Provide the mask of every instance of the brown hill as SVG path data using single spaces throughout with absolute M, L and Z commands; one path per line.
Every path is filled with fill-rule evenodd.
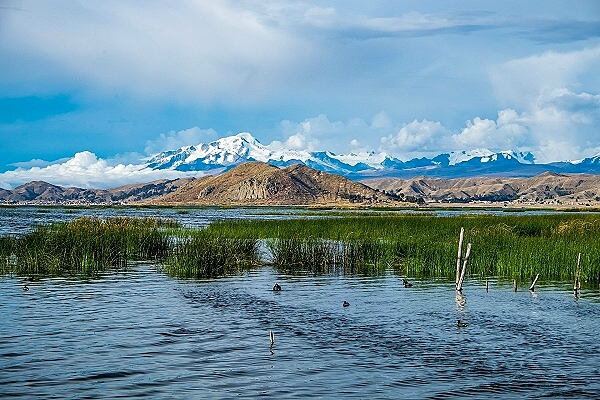
M 87 189 L 72 187 L 67 188 L 40 181 L 33 181 L 11 190 L 0 189 L 0 204 L 24 204 L 47 205 L 59 204 L 68 205 L 95 204 L 128 204 L 161 196 L 174 191 L 194 178 L 184 178 L 173 180 L 159 180 L 147 183 L 140 183 L 127 185 L 109 189 Z
M 188 183 L 176 191 L 161 198 L 151 201 L 150 204 L 171 205 L 184 204 L 207 205 L 323 205 L 355 204 L 360 205 L 385 204 L 392 205 L 396 203 L 393 197 L 379 192 L 365 185 L 340 176 L 323 172 L 301 165 L 295 165 L 284 168 L 280 168 L 261 162 L 249 162 L 236 167 L 218 176 L 207 176 Z
M 364 183 L 374 188 L 403 197 L 410 196 L 421 197 L 428 202 L 464 203 L 473 202 L 509 202 L 513 204 L 525 204 L 581 206 L 600 204 L 600 176 L 583 174 L 559 174 L 548 172 L 529 178 L 473 178 L 447 179 L 419 177 L 411 179 L 397 179 L 393 178 L 364 180 Z

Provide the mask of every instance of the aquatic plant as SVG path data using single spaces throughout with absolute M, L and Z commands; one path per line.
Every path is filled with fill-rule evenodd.
M 242 271 L 259 266 L 259 253 L 258 240 L 254 239 L 217 237 L 206 234 L 206 230 L 202 230 L 189 237 L 183 238 L 174 248 L 162 267 L 168 274 L 183 278 L 194 278 L 198 279 L 213 278 L 236 274 Z
M 170 249 L 172 240 L 167 228 L 177 228 L 176 223 L 155 218 L 136 218 L 120 217 L 105 219 L 84 217 L 67 222 L 35 227 L 31 232 L 19 237 L 4 237 L 0 239 L 0 256 L 6 259 L 12 257 L 17 262 L 7 262 L 3 267 L 3 272 L 21 275 L 40 275 L 44 276 L 92 274 L 111 268 L 123 268 L 129 260 L 155 260 L 165 257 Z
M 581 275 L 583 281 L 600 282 L 600 242 L 597 238 L 600 231 L 600 217 L 596 214 L 491 215 L 487 214 L 464 214 L 459 216 L 437 217 L 429 215 L 394 213 L 376 214 L 371 212 L 366 215 L 341 216 L 338 212 L 334 218 L 320 217 L 283 220 L 243 221 L 218 221 L 210 225 L 207 230 L 212 235 L 227 237 L 271 239 L 270 246 L 275 266 L 286 271 L 324 272 L 337 268 L 350 273 L 378 273 L 387 266 L 400 275 L 454 278 L 458 237 L 461 226 L 466 228 L 465 242 L 472 242 L 473 250 L 466 274 L 473 277 L 497 277 L 527 282 L 538 273 L 546 280 L 572 280 L 578 253 L 582 252 Z

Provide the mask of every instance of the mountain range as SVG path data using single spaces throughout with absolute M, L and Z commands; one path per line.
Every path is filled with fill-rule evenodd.
M 563 206 L 572 207 L 598 207 L 600 203 L 600 175 L 576 174 L 560 174 L 548 172 L 533 177 L 521 178 L 483 177 L 450 179 L 426 177 L 417 177 L 409 179 L 389 178 L 375 178 L 362 181 L 367 185 L 382 192 L 402 198 L 422 198 L 428 203 L 505 203 L 512 206 L 534 206 L 559 207 Z
M 408 178 L 423 176 L 446 178 L 458 178 L 482 176 L 531 177 L 545 172 L 566 173 L 581 173 L 600 174 L 600 155 L 571 162 L 557 162 L 545 164 L 536 163 L 534 155 L 529 152 L 505 151 L 495 152 L 485 149 L 446 153 L 430 158 L 416 158 L 405 161 L 390 156 L 385 153 L 353 153 L 346 155 L 340 155 L 327 151 L 311 152 L 303 150 L 286 149 L 279 145 L 263 145 L 249 133 L 241 133 L 214 141 L 163 152 L 150 157 L 146 163 L 146 167 L 159 170 L 170 169 L 180 171 L 199 171 L 211 173 L 220 173 L 240 164 L 250 161 L 261 161 L 280 167 L 301 164 L 325 172 L 339 174 L 352 179 L 362 179 L 371 177 L 389 177 Z
M 371 178 L 356 182 L 340 175 L 327 173 L 299 164 L 279 168 L 264 162 L 247 162 L 222 173 L 195 178 L 165 180 L 122 186 L 110 189 L 85 189 L 73 187 L 66 188 L 39 181 L 34 181 L 11 190 L 0 189 L 0 204 L 35 205 L 109 205 L 124 204 L 242 206 L 284 205 L 373 206 L 409 206 L 431 204 L 456 203 L 476 205 L 485 205 L 561 207 L 600 207 L 600 175 L 544 173 L 534 177 L 524 178 L 482 177 L 451 179 L 419 176 L 408 179 L 394 178 Z
M 0 189 L 0 204 L 64 205 L 77 205 L 100 204 L 104 205 L 136 203 L 151 198 L 162 196 L 172 192 L 195 178 L 182 178 L 174 180 L 160 180 L 147 183 L 132 184 L 108 189 L 86 189 L 74 187 L 64 187 L 41 181 L 35 181 L 19 186 L 12 190 Z

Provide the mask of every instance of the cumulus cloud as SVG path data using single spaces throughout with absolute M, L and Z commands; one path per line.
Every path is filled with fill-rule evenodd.
M 475 118 L 471 121 L 467 121 L 465 128 L 459 133 L 452 135 L 455 149 L 472 149 L 481 147 L 495 149 L 518 149 L 528 141 L 529 132 L 526 126 L 526 119 L 518 115 L 516 111 L 511 109 L 506 109 L 498 112 L 498 117 L 496 121 L 488 119 Z
M 501 103 L 510 104 L 512 110 L 522 110 L 507 115 L 508 119 L 501 123 L 500 118 L 495 125 L 486 121 L 474 120 L 461 134 L 456 136 L 457 141 L 484 139 L 500 129 L 504 131 L 497 137 L 509 138 L 512 146 L 528 146 L 540 161 L 549 162 L 591 156 L 600 146 L 600 135 L 597 128 L 600 124 L 600 82 L 597 78 L 597 72 L 600 68 L 600 46 L 562 53 L 551 51 L 505 62 L 490 69 L 490 78 L 496 94 Z M 581 87 L 587 88 L 582 92 Z
M 346 121 L 332 121 L 324 114 L 298 122 L 287 120 L 282 121 L 279 125 L 279 130 L 286 139 L 282 142 L 274 141 L 271 145 L 311 151 L 330 151 L 340 154 L 359 148 L 364 149 L 375 148 L 381 135 L 390 131 L 392 124 L 391 120 L 383 111 L 374 116 L 371 124 L 360 118 L 352 118 Z
M 536 102 L 543 93 L 547 93 L 560 88 L 574 88 L 584 84 L 591 90 L 600 92 L 600 83 L 597 79 L 597 72 L 600 68 L 600 46 L 581 50 L 562 53 L 550 51 L 541 54 L 513 60 L 500 64 L 490 68 L 490 79 L 496 95 L 500 101 L 511 106 L 526 109 Z
M 63 186 L 73 186 L 85 188 L 108 188 L 136 182 L 146 182 L 161 179 L 173 179 L 193 174 L 170 170 L 152 170 L 141 164 L 120 164 L 112 165 L 109 161 L 97 157 L 94 153 L 87 151 L 77 153 L 64 162 L 56 163 L 42 167 L 20 168 L 0 174 L 0 187 L 10 189 L 28 182 L 40 180 Z
M 406 152 L 410 153 L 415 152 L 420 152 L 425 153 L 433 151 L 442 150 L 447 137 L 450 132 L 438 122 L 433 122 L 425 119 L 421 121 L 415 120 L 410 123 L 405 125 L 396 133 L 381 138 L 381 143 L 380 150 L 390 153 Z
M 157 139 L 147 141 L 145 151 L 146 155 L 150 155 L 165 151 L 178 149 L 179 148 L 190 145 L 196 145 L 200 143 L 206 143 L 218 139 L 218 133 L 213 129 L 201 129 L 196 126 L 179 132 L 171 131 L 166 134 L 162 133 Z

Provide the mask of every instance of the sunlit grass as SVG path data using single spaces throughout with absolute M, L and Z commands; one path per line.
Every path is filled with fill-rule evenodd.
M 582 253 L 581 281 L 596 283 L 600 282 L 600 217 L 596 214 L 492 215 L 472 214 L 445 217 L 417 214 L 393 213 L 344 216 L 336 213 L 333 217 L 321 215 L 304 218 L 269 220 L 229 220 L 217 221 L 203 229 L 186 229 L 175 223 L 155 218 L 113 218 L 104 220 L 86 217 L 64 223 L 38 227 L 24 236 L 0 238 L 0 253 L 3 273 L 14 273 L 20 275 L 46 275 L 91 274 L 111 268 L 123 268 L 130 260 L 151 260 L 171 275 L 186 278 L 212 278 L 236 274 L 251 268 L 269 264 L 284 273 L 376 275 L 391 272 L 404 276 L 454 278 L 460 228 L 465 227 L 465 242 L 473 243 L 471 257 L 467 270 L 467 276 L 482 278 L 495 277 L 526 282 L 539 273 L 542 281 L 569 281 L 573 279 L 578 253 Z M 267 244 L 268 258 L 261 255 L 261 242 Z
M 42 276 L 71 275 L 92 275 L 111 268 L 123 268 L 129 260 L 157 260 L 166 256 L 172 246 L 171 235 L 167 232 L 167 228 L 177 228 L 179 224 L 154 218 L 129 218 L 121 217 L 106 219 L 84 217 L 68 222 L 35 227 L 31 232 L 19 237 L 4 237 L 0 239 L 0 255 L 4 261 L 2 271 L 19 275 Z

